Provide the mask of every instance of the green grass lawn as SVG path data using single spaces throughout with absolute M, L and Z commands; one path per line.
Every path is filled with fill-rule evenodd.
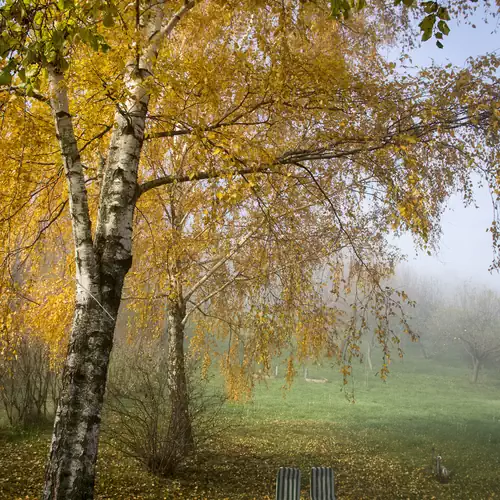
M 226 418 L 233 424 L 213 445 L 185 467 L 175 479 L 160 479 L 149 475 L 133 462 L 106 445 L 101 448 L 96 498 L 151 499 L 258 499 L 273 498 L 275 476 L 278 466 L 300 466 L 303 472 L 303 497 L 308 498 L 308 470 L 315 465 L 332 466 L 336 473 L 337 499 L 470 499 L 474 500 L 500 498 L 500 374 L 485 371 L 477 385 L 469 384 L 467 368 L 457 362 L 452 364 L 408 356 L 403 361 L 394 362 L 388 382 L 383 383 L 373 374 L 365 384 L 364 367 L 354 369 L 354 402 L 345 396 L 338 373 L 330 367 L 309 366 L 309 376 L 332 379 L 328 384 L 307 383 L 299 376 L 291 390 L 282 391 L 283 380 L 274 379 L 258 384 L 252 402 L 227 405 Z M 49 430 L 36 433 L 21 435 L 5 432 L 0 436 L 0 499 L 37 498 L 41 489 L 44 462 L 50 437 Z M 454 474 L 450 484 L 439 484 L 429 472 L 433 445 Z

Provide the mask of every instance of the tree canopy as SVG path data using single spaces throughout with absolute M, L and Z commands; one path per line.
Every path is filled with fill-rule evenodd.
M 399 256 L 386 240 L 391 233 L 409 231 L 423 248 L 431 250 L 439 234 L 440 216 L 450 194 L 459 191 L 470 200 L 474 176 L 478 174 L 498 193 L 498 59 L 493 53 L 470 61 L 466 68 L 432 66 L 412 75 L 401 74 L 379 50 L 408 30 L 406 9 L 373 4 L 347 20 L 352 4 L 298 1 L 111 2 L 27 1 L 6 1 L 0 8 L 0 114 L 1 284 L 5 326 L 19 313 L 27 316 L 26 327 L 59 346 L 74 312 L 45 496 L 91 495 L 100 418 L 109 355 L 121 301 L 125 297 L 140 318 L 158 309 L 142 309 L 157 298 L 165 299 L 168 320 L 183 324 L 195 317 L 201 328 L 192 345 L 207 352 L 206 318 L 217 315 L 230 345 L 225 371 L 233 380 L 238 336 L 245 339 L 252 359 L 268 366 L 270 356 L 291 343 L 297 356 L 342 351 L 342 330 L 352 356 L 367 325 L 364 312 L 371 309 L 378 321 L 377 336 L 387 357 L 393 336 L 388 319 L 407 297 L 383 285 Z M 447 11 L 433 2 L 425 3 L 424 33 L 447 34 Z M 326 280 L 332 284 L 328 295 L 321 289 Z M 493 224 L 492 233 L 496 245 L 499 236 Z M 235 324 L 228 326 L 228 310 Z

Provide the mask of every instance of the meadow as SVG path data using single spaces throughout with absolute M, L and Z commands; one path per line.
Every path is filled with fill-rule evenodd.
M 337 370 L 328 363 L 309 366 L 309 377 L 327 377 L 330 383 L 318 384 L 306 382 L 299 373 L 291 389 L 283 390 L 283 380 L 279 378 L 258 382 L 252 402 L 228 404 L 224 412 L 226 430 L 172 479 L 161 479 L 148 474 L 133 461 L 115 450 L 104 437 L 99 459 L 96 497 L 100 499 L 273 499 L 276 472 L 279 466 L 296 466 L 302 469 L 303 499 L 308 498 L 308 472 L 311 466 L 332 466 L 336 475 L 337 499 L 492 499 L 500 497 L 500 372 L 493 367 L 482 371 L 478 385 L 470 384 L 466 361 L 457 358 L 425 360 L 412 349 L 403 360 L 394 360 L 388 380 L 384 383 L 374 373 L 365 378 L 364 366 L 355 368 L 353 380 L 345 392 Z M 22 433 L 4 430 L 0 435 L 0 499 L 38 499 L 42 485 L 44 464 L 50 438 L 50 428 Z M 440 484 L 431 473 L 432 448 L 442 455 L 447 467 L 454 472 L 449 484 Z

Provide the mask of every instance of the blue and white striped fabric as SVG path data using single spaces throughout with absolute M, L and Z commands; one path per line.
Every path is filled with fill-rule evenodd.
M 334 487 L 334 472 L 332 468 L 326 467 L 313 467 L 311 471 L 311 500 L 335 500 Z
M 300 496 L 301 474 L 299 469 L 295 468 L 281 467 L 278 472 L 276 486 L 276 500 L 300 500 Z

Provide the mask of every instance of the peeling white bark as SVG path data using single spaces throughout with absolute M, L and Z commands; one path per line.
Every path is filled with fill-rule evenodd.
M 68 184 L 70 214 L 72 222 L 75 251 L 77 288 L 76 295 L 77 303 L 82 304 L 90 299 L 89 293 L 99 293 L 98 286 L 96 261 L 93 249 L 91 227 L 84 175 L 69 108 L 69 103 L 63 75 L 53 67 L 49 67 L 50 102 L 55 120 L 57 134 L 62 154 L 65 172 Z

